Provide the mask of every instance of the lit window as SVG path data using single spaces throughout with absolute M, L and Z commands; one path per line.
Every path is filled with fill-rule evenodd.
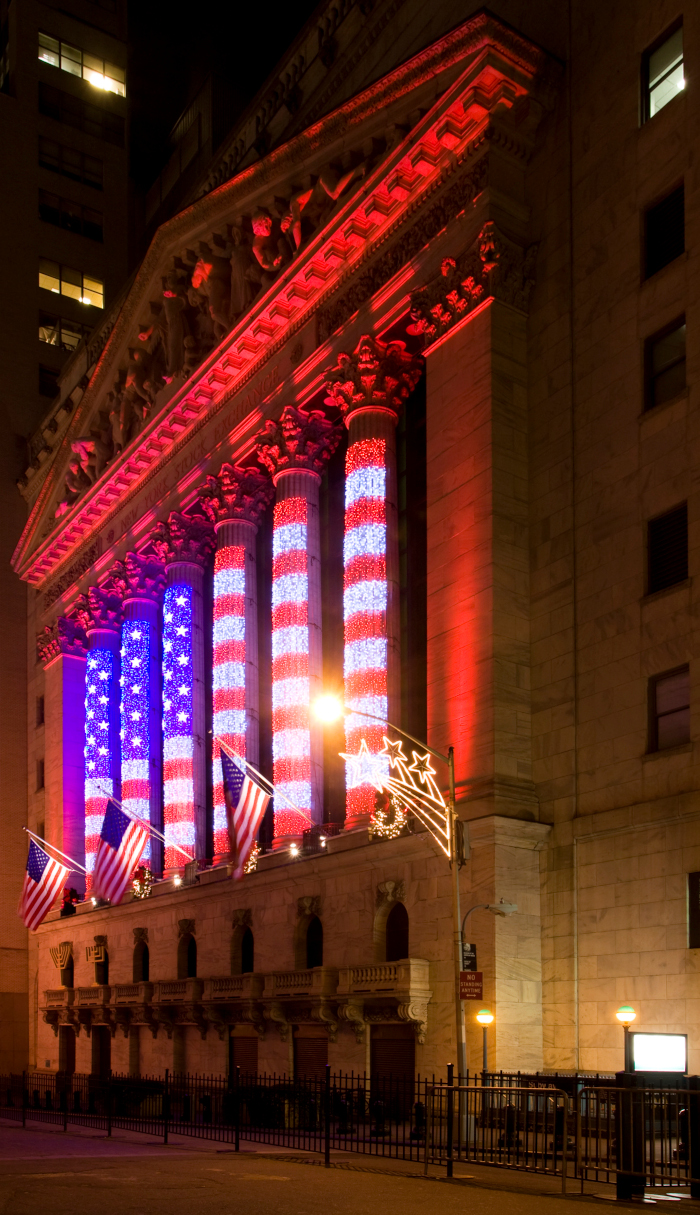
M 82 78 L 95 87 L 125 97 L 125 70 L 98 57 L 88 54 L 80 49 L 40 32 L 39 37 L 38 56 L 40 60 L 69 73 Z
M 643 61 L 643 81 L 645 110 L 644 117 L 645 121 L 651 118 L 669 103 L 684 87 L 683 42 L 683 31 L 681 25 L 670 34 L 667 34 L 645 53 Z
M 684 744 L 690 741 L 690 687 L 689 668 L 687 666 L 651 680 L 650 691 L 651 724 L 650 751 L 657 751 Z
M 645 342 L 645 410 L 674 399 L 686 388 L 686 329 L 685 318 L 681 318 Z
M 102 282 L 77 270 L 60 265 L 42 257 L 39 261 L 39 286 L 46 290 L 72 298 L 81 303 L 100 308 L 104 308 L 104 286 Z

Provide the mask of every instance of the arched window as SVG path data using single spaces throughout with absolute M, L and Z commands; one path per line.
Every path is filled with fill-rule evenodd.
M 318 916 L 313 915 L 308 924 L 306 934 L 306 965 L 307 969 L 323 965 L 323 929 L 321 921 Z
M 254 970 L 254 937 L 250 927 L 246 927 L 241 940 L 241 974 L 252 973 Z
M 178 978 L 181 979 L 197 977 L 197 950 L 196 939 L 193 935 L 188 933 L 181 937 L 178 946 Z
M 74 987 L 74 962 L 72 952 L 66 960 L 65 965 L 60 968 L 60 979 L 62 986 L 70 988 Z
M 95 962 L 95 982 L 99 985 L 105 985 L 109 983 L 109 958 L 107 948 L 103 946 L 103 955 L 102 960 Z
M 133 961 L 133 982 L 149 981 L 149 948 L 145 941 L 141 940 L 136 943 L 134 948 Z
M 391 962 L 406 959 L 409 955 L 409 917 L 403 902 L 396 902 L 392 908 L 386 920 L 386 961 Z

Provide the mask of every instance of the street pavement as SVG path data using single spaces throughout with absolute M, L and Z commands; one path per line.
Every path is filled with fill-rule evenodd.
M 455 1180 L 446 1182 L 443 1169 L 432 1168 L 427 1180 L 419 1164 L 333 1152 L 329 1170 L 318 1156 L 243 1142 L 238 1154 L 219 1144 L 180 1139 L 168 1146 L 117 1132 L 110 1140 L 100 1132 L 27 1129 L 0 1121 L 0 1215 L 208 1215 L 215 1210 L 217 1215 L 360 1215 L 396 1209 L 404 1215 L 535 1215 L 570 1215 L 574 1206 L 609 1207 L 612 1187 L 588 1187 L 600 1194 L 560 1196 L 555 1180 L 464 1165 L 455 1166 Z M 674 1203 L 694 1215 L 700 1213 L 700 1204 L 682 1198 Z M 675 1201 L 661 1198 L 658 1205 L 665 1209 Z

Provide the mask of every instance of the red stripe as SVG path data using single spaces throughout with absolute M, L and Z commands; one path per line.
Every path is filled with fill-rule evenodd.
M 346 534 L 356 527 L 367 524 L 386 524 L 386 504 L 384 498 L 361 498 L 348 506 L 345 511 L 345 530 Z
M 272 719 L 273 734 L 284 729 L 309 729 L 309 705 L 291 705 L 281 707 L 273 710 Z
M 309 675 L 309 653 L 297 653 L 293 652 L 284 654 L 272 661 L 272 679 L 274 683 L 284 679 L 293 678 L 303 678 Z
M 307 519 L 307 506 L 306 499 L 301 497 L 294 497 L 283 500 L 275 505 L 273 514 L 274 524 L 274 528 L 292 523 L 306 523 Z
M 193 774 L 193 762 L 192 758 L 185 757 L 180 759 L 172 759 L 164 760 L 163 765 L 163 780 L 190 779 Z
M 213 694 L 213 711 L 216 712 L 227 709 L 245 709 L 245 689 L 242 687 L 233 687 L 216 689 Z
M 305 600 L 298 602 L 287 602 L 274 607 L 272 613 L 272 630 L 297 625 L 306 625 L 308 621 L 308 604 Z
M 384 613 L 356 613 L 345 622 L 345 643 L 374 638 L 386 638 L 386 619 Z
M 218 643 L 214 646 L 213 659 L 214 667 L 226 662 L 237 662 L 241 663 L 245 662 L 245 640 L 227 640 Z
M 349 587 L 359 582 L 368 581 L 386 581 L 386 559 L 384 555 L 364 554 L 352 559 L 345 568 L 344 575 L 344 586 Z
M 387 668 L 371 668 L 353 672 L 345 676 L 345 699 L 347 707 L 351 710 L 353 699 L 365 696 L 381 696 L 387 694 Z
M 274 779 L 276 784 L 291 781 L 308 781 L 310 777 L 310 757 L 306 756 L 298 757 L 289 756 L 280 758 L 274 761 L 273 765 L 274 771 Z
M 302 549 L 294 549 L 280 554 L 273 558 L 272 573 L 273 581 L 285 575 L 294 574 L 305 574 L 307 571 L 307 557 L 306 550 Z
M 374 466 L 384 468 L 385 464 L 386 445 L 385 440 L 376 438 L 374 439 L 358 440 L 349 447 L 346 456 L 346 474 L 356 470 L 356 469 Z
M 241 593 L 217 594 L 214 600 L 214 619 L 219 619 L 230 616 L 240 617 L 244 616 L 245 608 L 245 596 Z
M 215 554 L 214 565 L 214 569 L 215 573 L 225 569 L 244 568 L 245 561 L 244 548 L 241 544 L 233 546 L 225 546 L 217 550 Z

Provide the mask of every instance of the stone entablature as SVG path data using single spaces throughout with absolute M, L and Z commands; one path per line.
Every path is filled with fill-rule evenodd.
M 165 468 L 171 458 L 241 390 L 337 290 L 348 301 L 355 290 L 353 311 L 397 274 L 398 264 L 378 272 L 374 253 L 386 257 L 388 237 L 405 251 L 407 233 L 420 227 L 422 209 L 447 195 L 476 149 L 482 159 L 492 147 L 507 147 L 509 157 L 529 158 L 541 107 L 550 103 L 552 63 L 543 53 L 488 16 L 479 15 L 320 122 L 312 135 L 306 132 L 205 199 L 159 229 L 45 481 L 15 557 L 15 568 L 33 585 L 46 585 L 97 531 L 103 535 L 136 488 Z M 302 359 L 295 371 L 296 382 L 314 382 L 314 342 L 302 344 Z M 242 440 L 257 411 L 243 410 L 222 432 L 222 439 L 238 426 Z M 295 177 L 302 161 L 312 185 L 302 188 Z M 442 215 L 440 229 L 461 210 L 456 199 L 457 212 Z M 125 410 L 139 423 L 132 437 Z M 444 87 L 434 103 L 436 73 Z M 62 502 L 60 527 L 50 520 Z M 61 486 L 67 474 L 70 482 L 67 497 Z

